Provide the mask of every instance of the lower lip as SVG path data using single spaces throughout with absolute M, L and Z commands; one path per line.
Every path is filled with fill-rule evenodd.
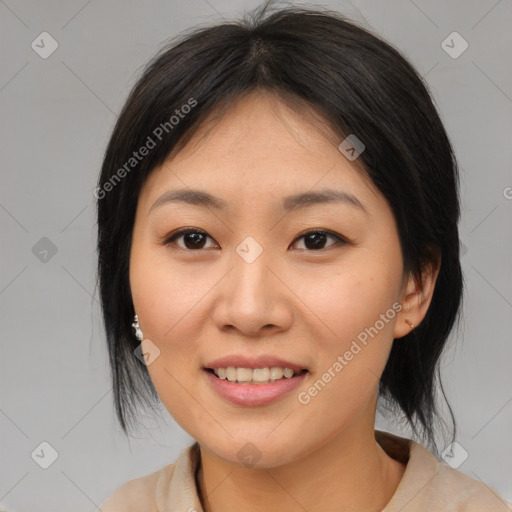
M 204 370 L 208 379 L 213 387 L 220 396 L 237 405 L 250 406 L 256 406 L 269 404 L 283 396 L 299 386 L 305 380 L 308 371 L 291 378 L 284 378 L 275 382 L 266 384 L 239 384 L 231 382 L 225 379 L 221 379 L 210 371 Z

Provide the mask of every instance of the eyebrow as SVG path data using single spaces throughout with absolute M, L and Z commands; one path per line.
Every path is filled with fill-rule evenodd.
M 357 197 L 345 191 L 327 188 L 313 192 L 310 191 L 296 194 L 283 198 L 282 208 L 287 211 L 297 208 L 301 209 L 307 207 L 318 204 L 333 203 L 339 202 L 350 205 L 368 214 L 368 211 Z M 156 208 L 165 204 L 174 203 L 183 203 L 193 205 L 213 208 L 220 211 L 225 210 L 228 205 L 225 201 L 204 191 L 187 188 L 167 191 L 154 202 L 149 211 L 148 214 Z

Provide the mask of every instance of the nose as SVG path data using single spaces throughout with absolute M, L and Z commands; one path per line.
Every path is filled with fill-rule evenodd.
M 219 329 L 225 331 L 236 331 L 250 337 L 267 336 L 272 333 L 286 330 L 292 325 L 293 315 L 289 298 L 291 293 L 284 283 L 271 259 L 264 252 L 254 261 L 250 262 L 246 261 L 235 252 L 231 261 L 231 269 L 221 282 L 221 286 L 216 287 L 218 295 L 212 319 Z

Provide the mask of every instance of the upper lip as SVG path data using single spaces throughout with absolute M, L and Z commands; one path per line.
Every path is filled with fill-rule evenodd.
M 242 355 L 228 355 L 214 360 L 206 364 L 204 368 L 209 369 L 233 367 L 257 369 L 255 368 L 276 367 L 288 368 L 299 371 L 307 368 L 302 365 L 294 363 L 278 357 L 267 355 L 269 356 L 264 355 L 255 357 L 251 357 Z

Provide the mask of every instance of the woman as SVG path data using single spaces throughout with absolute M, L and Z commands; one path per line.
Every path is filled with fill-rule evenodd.
M 439 358 L 458 316 L 462 295 L 458 229 L 459 209 L 457 165 L 446 133 L 423 81 L 396 49 L 333 12 L 291 8 L 270 12 L 266 4 L 248 21 L 199 29 L 179 39 L 153 59 L 131 93 L 111 135 L 97 189 L 99 279 L 118 418 L 126 433 L 138 404 L 160 399 L 174 419 L 197 441 L 184 450 L 176 463 L 121 485 L 100 505 L 103 512 L 136 510 L 255 511 L 289 510 L 454 511 L 512 510 L 489 487 L 440 462 L 420 443 L 374 429 L 378 397 L 397 415 L 401 412 L 417 435 L 435 454 L 436 390 Z

